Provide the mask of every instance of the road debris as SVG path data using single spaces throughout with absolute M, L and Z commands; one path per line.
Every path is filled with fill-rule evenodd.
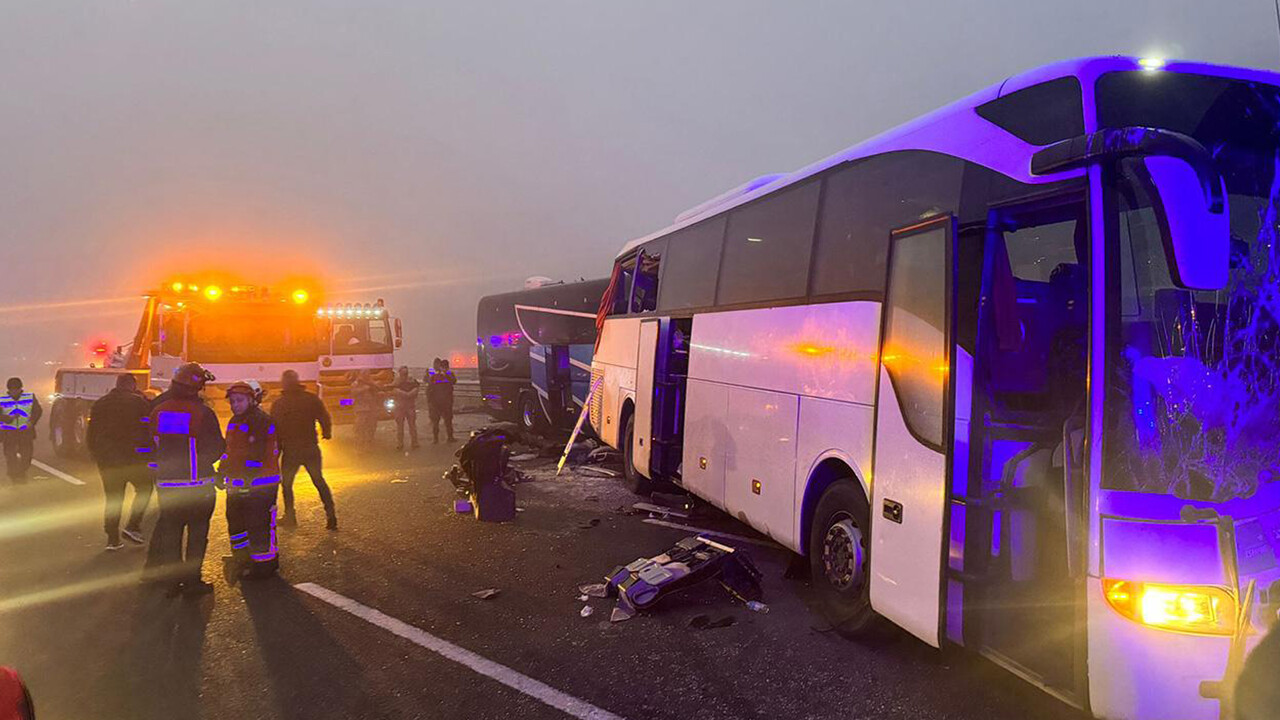
M 454 486 L 459 495 L 468 500 L 472 504 L 476 518 L 482 521 L 501 522 L 512 520 L 516 516 L 515 493 L 511 483 L 521 481 L 522 477 L 508 465 L 509 452 L 506 446 L 507 436 L 502 429 L 490 428 L 473 432 L 470 438 L 457 452 L 458 462 L 443 475 Z
M 769 612 L 769 606 L 762 602 L 755 600 L 748 600 L 745 604 L 748 609 L 754 612 L 764 614 Z
M 639 611 L 650 609 L 664 597 L 688 587 L 714 578 L 736 599 L 746 603 L 758 603 L 767 610 L 760 601 L 762 594 L 760 583 L 762 575 L 745 552 L 701 536 L 690 536 L 680 541 L 664 553 L 648 558 L 640 558 L 626 565 L 618 566 L 606 576 L 605 591 L 608 597 L 618 597 L 612 621 L 617 622 L 628 619 Z M 597 588 L 584 585 L 579 589 L 588 596 Z
M 575 469 L 576 473 L 590 477 L 613 478 L 617 478 L 622 475 L 618 472 L 607 468 L 592 466 L 582 466 Z
M 589 521 L 584 523 L 580 523 L 578 526 L 579 529 L 583 529 L 585 530 L 592 529 L 598 526 L 601 522 L 600 518 L 593 518 Z
M 597 583 L 593 584 L 587 584 L 579 586 L 579 592 L 583 595 L 595 598 L 607 598 L 609 594 L 607 585 L 603 583 Z
M 589 617 L 593 614 L 594 610 L 592 606 L 588 605 L 584 605 L 580 610 L 579 615 L 584 618 Z
M 487 600 L 497 596 L 501 591 L 495 588 L 488 588 L 471 593 L 471 596 L 482 600 Z
M 610 621 L 612 623 L 624 622 L 633 618 L 636 613 L 635 609 L 624 607 L 620 604 L 614 607 L 611 614 Z
M 389 482 L 392 484 L 405 484 L 409 482 L 407 479 L 399 478 L 394 478 Z
M 632 504 L 634 509 L 665 517 L 675 517 L 683 519 L 689 519 L 690 515 L 688 513 L 671 508 L 644 502 L 639 502 Z

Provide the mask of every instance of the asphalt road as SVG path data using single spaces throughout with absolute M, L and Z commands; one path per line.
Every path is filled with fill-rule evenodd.
M 610 600 L 579 601 L 578 584 L 598 582 L 613 566 L 661 552 L 689 533 L 643 522 L 644 516 L 624 513 L 634 499 L 615 480 L 577 476 L 520 484 L 518 520 L 497 526 L 450 514 L 451 487 L 441 478 L 455 447 L 429 445 L 407 456 L 394 452 L 385 426 L 380 439 L 386 450 L 361 459 L 346 451 L 347 428 L 325 450 L 342 527 L 326 532 L 317 495 L 303 475 L 298 482 L 300 528 L 281 532 L 281 577 L 229 588 L 221 579 L 218 558 L 228 548 L 221 498 L 215 513 L 205 574 L 217 590 L 203 599 L 169 599 L 137 583 L 144 552 L 140 547 L 107 554 L 101 526 L 101 488 L 91 464 L 52 458 L 42 438 L 38 459 L 86 483 L 78 486 L 33 467 L 37 480 L 14 488 L 0 480 L 0 663 L 15 666 L 29 681 L 41 720 L 97 718 L 504 718 L 873 718 L 1078 719 L 1082 716 L 982 659 L 958 651 L 939 652 L 893 629 L 871 642 L 850 642 L 827 630 L 810 607 L 804 582 L 783 578 L 789 555 L 763 545 L 741 544 L 763 571 L 768 613 L 751 613 L 710 582 L 667 600 L 656 610 L 623 623 L 609 623 Z M 745 535 L 750 531 L 726 516 L 697 520 L 697 525 Z M 734 619 L 729 627 L 695 631 L 688 623 L 697 615 Z M 360 604 L 342 608 L 315 595 L 345 598 Z M 470 594 L 489 587 L 501 592 L 487 601 Z M 480 424 L 482 418 L 460 417 L 461 427 Z

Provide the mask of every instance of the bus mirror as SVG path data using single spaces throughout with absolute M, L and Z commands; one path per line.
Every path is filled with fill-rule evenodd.
M 1151 156 L 1144 160 L 1163 209 L 1163 223 L 1171 255 L 1170 264 L 1176 271 L 1178 285 L 1195 290 L 1216 290 L 1225 287 L 1228 280 L 1231 250 L 1231 242 L 1228 203 L 1214 201 L 1204 193 L 1203 178 L 1189 162 L 1179 158 L 1164 156 Z M 1221 178 L 1213 178 L 1213 182 L 1221 183 Z
M 400 318 L 395 318 L 394 325 L 394 345 L 398 350 L 402 345 L 402 324 Z

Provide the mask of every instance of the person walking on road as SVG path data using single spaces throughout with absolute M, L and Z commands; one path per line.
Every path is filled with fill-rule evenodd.
M 433 440 L 437 445 L 440 440 L 440 421 L 444 422 L 447 434 L 447 442 L 451 443 L 455 442 L 453 426 L 453 411 L 454 389 L 457 379 L 450 369 L 448 361 L 436 357 L 426 379 L 428 386 L 428 408 L 433 434 Z
M 140 528 L 147 507 L 154 491 L 154 477 L 149 464 L 154 449 L 150 421 L 150 404 L 138 390 L 135 375 L 122 373 L 116 380 L 115 388 L 93 403 L 91 408 L 86 440 L 89 452 L 97 464 L 103 485 L 105 502 L 104 527 L 107 538 L 106 550 L 113 551 L 122 548 L 121 536 L 133 543 L 140 545 L 144 543 Z M 128 521 L 122 531 L 120 526 L 125 490 L 130 484 L 135 490 Z
M 322 455 L 316 432 L 318 422 L 324 440 L 332 440 L 332 425 L 331 416 L 321 400 L 303 387 L 296 372 L 286 369 L 281 378 L 283 388 L 281 396 L 272 404 L 270 414 L 275 423 L 281 451 L 281 485 L 285 509 L 280 525 L 293 527 L 297 525 L 293 487 L 294 480 L 300 467 L 305 467 L 320 497 L 326 512 L 328 529 L 337 530 L 337 523 L 333 495 L 322 474 Z
M 241 381 L 230 386 L 226 392 L 233 415 L 226 430 L 226 452 L 218 468 L 218 483 L 226 492 L 226 517 L 231 554 L 223 558 L 225 578 L 233 586 L 242 576 L 264 578 L 273 575 L 278 567 L 276 536 L 276 502 L 280 480 L 279 454 L 275 423 L 260 406 L 264 393 L 257 381 Z
M 411 440 L 411 449 L 419 449 L 418 431 L 416 426 L 417 412 L 416 404 L 420 389 L 420 383 L 411 377 L 408 366 L 404 366 L 399 369 L 397 382 L 394 387 L 394 415 L 397 431 L 397 451 L 404 451 L 404 431 L 407 423 Z
M 166 585 L 168 596 L 207 594 L 214 587 L 201 579 L 201 569 L 207 546 L 210 521 L 216 502 L 214 463 L 224 454 L 225 442 L 216 416 L 199 395 L 206 383 L 215 377 L 197 363 L 186 363 L 173 372 L 170 388 L 153 407 L 150 421 L 156 448 L 154 465 L 160 514 L 152 539 L 147 564 L 150 575 Z
M 3 445 L 8 477 L 13 484 L 25 483 L 29 466 L 33 460 L 35 428 L 44 411 L 33 393 L 25 392 L 21 378 L 13 377 L 7 381 L 7 394 L 0 397 L 0 441 Z

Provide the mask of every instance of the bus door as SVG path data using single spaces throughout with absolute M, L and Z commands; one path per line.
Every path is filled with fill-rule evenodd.
M 655 318 L 642 320 L 640 327 L 634 433 L 632 450 L 634 467 L 647 477 L 679 481 L 683 448 L 680 431 L 683 426 L 683 412 L 689 357 L 687 341 L 691 324 L 688 319 Z
M 972 409 L 967 476 L 957 487 L 956 502 L 965 506 L 963 515 L 953 514 L 953 536 L 960 538 L 949 576 L 963 598 L 963 625 L 954 638 L 1063 699 L 1078 704 L 1084 683 L 1082 525 L 1088 319 L 1088 222 L 1083 194 L 1058 195 L 991 208 L 986 225 L 973 366 Z
M 954 433 L 952 372 L 954 351 L 952 312 L 954 217 L 944 216 L 891 233 L 880 348 L 871 501 L 871 605 L 877 612 L 931 645 L 940 645 L 943 596 L 943 550 L 947 527 L 948 479 L 951 473 L 950 439 Z

